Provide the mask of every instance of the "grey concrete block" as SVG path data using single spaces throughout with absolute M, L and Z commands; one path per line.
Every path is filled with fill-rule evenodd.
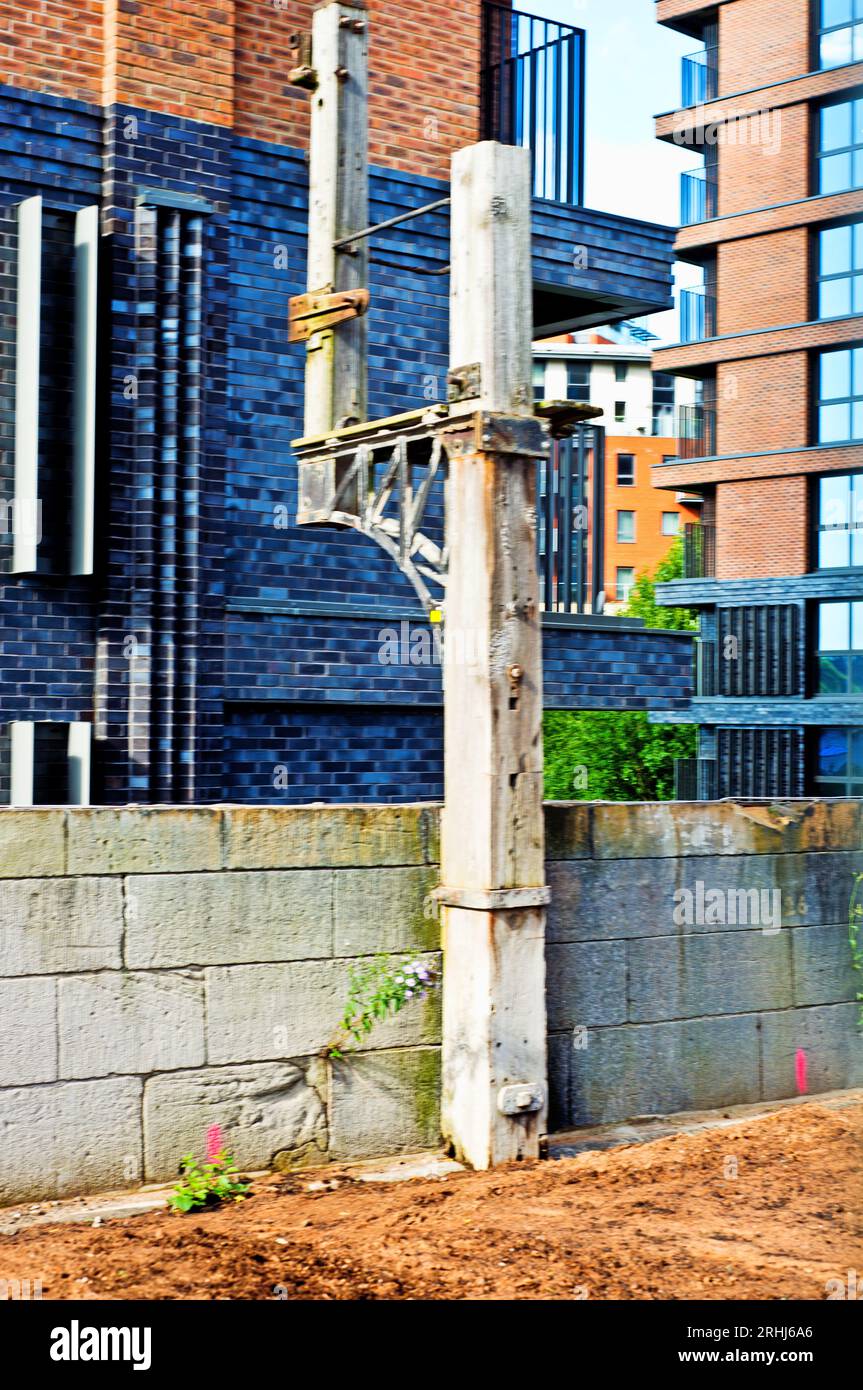
M 779 1013 L 765 1013 L 761 1018 L 763 1096 L 766 1101 L 797 1095 L 796 1076 L 796 1055 L 800 1048 L 806 1053 L 807 1089 L 810 1094 L 863 1085 L 863 1034 L 858 1026 L 858 1008 L 853 1002 L 828 1006 L 794 1009 Z
M 220 1127 L 226 1148 L 241 1166 L 252 1170 L 266 1168 L 280 1155 L 280 1166 L 298 1166 L 325 1160 L 327 1145 L 325 1063 L 310 1058 L 301 1065 L 285 1063 L 179 1072 L 148 1079 L 145 1084 L 144 1107 L 145 1173 L 149 1181 L 165 1181 L 175 1176 L 180 1158 L 190 1152 L 205 1156 L 207 1128 L 215 1124 Z
M 335 1041 L 348 996 L 350 965 L 346 960 L 211 968 L 206 972 L 208 1061 L 213 1064 L 293 1058 L 316 1053 Z M 440 1039 L 440 1009 L 439 990 L 424 1001 L 412 1001 L 399 1015 L 377 1024 L 363 1046 L 367 1049 L 433 1043 Z
M 629 954 L 629 1018 L 635 1022 L 656 1021 L 713 1015 L 733 1014 L 788 1007 L 792 999 L 791 968 L 791 929 L 783 929 L 773 936 L 758 931 L 738 931 L 629 942 L 627 947 Z
M 588 1030 L 587 1048 L 569 1053 L 569 1080 L 568 1125 L 575 1126 L 616 1122 L 646 1114 L 659 1114 L 752 1102 L 759 1098 L 759 1052 L 757 1015 L 745 1015 Z
M 65 871 L 65 834 L 64 829 L 65 811 L 58 809 L 19 809 L 4 807 L 0 809 L 0 878 L 39 877 L 62 875 Z
M 592 854 L 592 803 L 545 803 L 546 857 L 547 861 L 568 861 L 589 858 Z
M 76 808 L 68 812 L 68 873 L 73 874 L 109 874 L 197 872 L 222 868 L 221 810 L 212 808 L 139 807 L 118 809 L 101 808 Z
M 794 995 L 794 1004 L 800 1006 L 840 1003 L 854 1000 L 858 991 L 863 989 L 863 975 L 853 969 L 848 933 L 848 923 L 844 922 L 834 926 L 802 927 L 791 931 Z
M 54 979 L 28 979 L 0 982 L 0 1087 L 52 1081 L 57 1077 L 57 1042 L 56 987 Z M 6 1160 L 0 1147 L 0 1170 Z
M 437 1048 L 417 1048 L 352 1057 L 349 1062 L 334 1064 L 332 1076 L 331 1128 L 330 1140 L 331 1156 L 336 1160 L 416 1151 L 437 1146 L 440 1142 L 440 1054 Z
M 855 873 L 863 870 L 863 852 L 843 853 L 759 854 L 613 859 L 548 864 L 548 878 L 552 893 L 548 922 L 549 940 L 619 939 L 743 929 L 774 914 L 774 892 L 779 890 L 783 926 L 828 924 L 846 918 Z M 709 894 L 724 895 L 717 918 L 703 911 L 699 920 L 678 923 L 690 906 L 694 912 L 699 887 L 705 906 L 720 902 Z
M 566 1128 L 571 1123 L 570 1110 L 570 1054 L 573 1048 L 573 1036 L 569 1031 L 565 1033 L 553 1034 L 548 1037 L 548 1083 L 549 1099 L 548 1128 L 550 1133 Z
M 58 1010 L 60 1074 L 65 1079 L 139 1073 L 199 1066 L 205 1063 L 203 979 L 192 973 L 105 972 L 100 974 L 62 977 L 58 982 Z
M 592 851 L 595 858 L 671 857 L 736 854 L 782 854 L 816 851 L 857 850 L 863 842 L 863 808 L 854 800 L 840 801 L 799 800 L 780 804 L 769 802 L 713 802 L 707 815 L 702 803 L 596 803 L 592 810 Z
M 229 869 L 347 867 L 436 864 L 439 860 L 439 806 L 421 804 L 413 805 L 298 807 L 226 807 L 226 865 Z
M 0 1201 L 7 1204 L 28 1199 L 62 1197 L 134 1185 L 141 1181 L 141 1081 L 135 1077 L 78 1083 L 73 1082 L 0 1090 Z
M 133 968 L 223 964 L 322 958 L 332 955 L 332 876 L 329 870 L 311 871 L 133 875 L 127 879 L 127 918 L 126 961 Z
M 338 870 L 334 873 L 335 935 L 334 955 L 353 956 L 386 952 L 436 950 L 440 945 L 439 908 L 430 895 L 440 882 L 438 867 L 409 867 L 350 870 Z
M 0 880 L 0 976 L 60 973 L 118 967 L 121 963 L 121 945 L 123 930 L 122 886 L 118 879 L 104 878 Z
M 552 1031 L 570 1029 L 577 1025 L 593 1026 L 626 1022 L 627 1012 L 626 944 L 622 942 L 586 942 L 582 943 L 548 944 L 546 951 L 546 977 L 548 1028 Z

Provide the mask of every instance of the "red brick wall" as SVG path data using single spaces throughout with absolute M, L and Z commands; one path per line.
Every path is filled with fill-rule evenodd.
M 800 575 L 807 571 L 807 498 L 806 479 L 798 475 L 784 478 L 759 479 L 720 484 L 716 490 L 716 515 L 717 533 L 716 578 L 731 579 Z
M 811 0 L 734 0 L 734 3 L 720 5 L 719 13 L 719 96 L 764 86 L 810 71 L 809 13 Z
M 717 291 L 718 333 L 725 335 L 756 329 L 806 322 L 809 318 L 808 261 L 809 237 L 807 228 L 795 228 L 770 235 L 726 243 L 717 248 Z
M 717 372 L 718 454 L 727 455 L 804 447 L 808 444 L 808 359 L 805 353 L 790 353 L 784 355 L 750 359 L 720 365 Z
M 219 125 L 230 125 L 233 119 L 234 0 L 105 0 L 106 26 L 105 105 L 117 102 Z
M 370 153 L 375 164 L 445 179 L 453 151 L 476 140 L 479 134 L 480 0 L 448 0 L 444 13 L 439 0 L 411 0 L 410 5 L 389 0 L 368 0 L 370 33 Z M 287 72 L 296 63 L 293 35 L 311 28 L 312 0 L 298 0 L 282 12 L 257 0 L 236 0 L 237 22 L 235 128 L 244 137 L 307 147 L 310 94 L 293 89 L 287 82 Z
M 0 0 L 0 73 L 3 83 L 92 103 L 101 102 L 103 9 L 102 0 Z
M 719 214 L 726 216 L 747 210 L 805 198 L 810 192 L 809 156 L 810 138 L 810 121 L 808 108 L 803 104 L 748 118 L 723 128 L 724 141 L 718 149 L 719 177 Z

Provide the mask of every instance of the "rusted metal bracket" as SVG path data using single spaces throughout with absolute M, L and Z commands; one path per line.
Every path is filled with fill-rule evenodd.
M 468 365 L 450 370 L 447 376 L 447 396 L 450 403 L 455 404 L 480 397 L 482 391 L 481 374 L 481 364 L 473 363 Z
M 346 321 L 360 317 L 367 312 L 370 301 L 370 292 L 364 288 L 341 292 L 331 292 L 327 290 L 294 296 L 289 301 L 289 343 L 306 341 L 316 333 Z

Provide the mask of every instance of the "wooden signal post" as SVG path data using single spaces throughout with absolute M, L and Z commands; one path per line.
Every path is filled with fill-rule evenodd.
M 531 156 L 526 149 L 485 142 L 456 153 L 452 170 L 451 365 L 449 407 L 346 428 L 346 421 L 365 418 L 365 331 L 362 298 L 351 306 L 337 296 L 363 292 L 366 255 L 346 256 L 340 242 L 363 247 L 367 204 L 366 65 L 367 37 L 364 7 L 327 0 L 315 13 L 311 63 L 302 69 L 302 85 L 313 87 L 308 293 L 292 305 L 293 337 L 307 341 L 306 437 L 298 442 L 301 523 L 350 525 L 384 543 L 427 601 L 419 576 L 420 560 L 434 549 L 417 531 L 419 515 L 411 472 L 413 456 L 428 457 L 427 440 L 447 466 L 446 549 L 433 572 L 446 582 L 444 659 L 445 789 L 440 897 L 444 938 L 443 1130 L 457 1156 L 478 1169 L 538 1153 L 546 1122 L 545 887 L 544 869 L 541 627 L 536 549 L 536 464 L 550 453 L 547 428 L 534 417 L 532 398 Z M 381 452 L 393 450 L 373 501 L 368 482 Z M 400 479 L 404 491 L 396 514 L 384 514 Z

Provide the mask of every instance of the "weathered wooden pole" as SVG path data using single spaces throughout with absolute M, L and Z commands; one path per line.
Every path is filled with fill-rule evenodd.
M 455 154 L 452 175 L 451 373 L 461 399 L 450 408 L 460 418 L 448 433 L 447 543 L 449 552 L 444 663 L 445 707 L 445 799 L 442 852 L 442 890 L 444 939 L 443 1130 L 458 1156 L 479 1170 L 519 1157 L 537 1156 L 546 1118 L 545 902 L 541 636 L 536 548 L 536 468 L 549 446 L 542 427 L 533 417 L 531 377 L 532 282 L 530 233 L 531 164 L 528 150 L 485 141 Z
M 368 17 L 364 0 L 326 0 L 314 11 L 312 35 L 312 79 L 309 184 L 308 291 L 312 296 L 367 287 L 368 255 L 366 239 L 336 250 L 334 243 L 368 226 Z M 361 317 L 313 332 L 307 344 L 304 432 L 308 437 L 367 419 L 367 319 Z

